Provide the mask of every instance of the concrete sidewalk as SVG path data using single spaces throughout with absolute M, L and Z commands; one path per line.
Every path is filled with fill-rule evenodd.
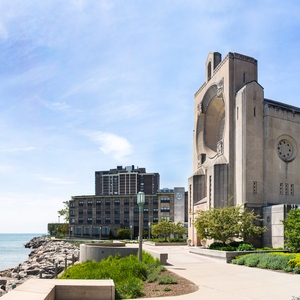
M 266 270 L 224 263 L 213 259 L 203 257 L 196 254 L 188 253 L 194 247 L 182 246 L 152 246 L 143 244 L 143 248 L 168 253 L 168 264 L 166 268 L 175 273 L 193 282 L 199 286 L 199 290 L 193 293 L 175 297 L 143 298 L 151 300 L 173 299 L 180 300 L 185 299 L 194 300 L 205 299 L 212 300 L 216 299 L 229 300 L 292 300 L 293 296 L 300 296 L 300 275 L 294 275 Z

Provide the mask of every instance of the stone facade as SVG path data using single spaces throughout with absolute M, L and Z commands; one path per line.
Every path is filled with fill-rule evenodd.
M 199 209 L 244 204 L 250 209 L 262 215 L 265 207 L 277 205 L 300 204 L 299 194 L 300 190 L 300 159 L 297 154 L 300 143 L 300 109 L 289 105 L 264 98 L 264 89 L 258 82 L 257 59 L 236 53 L 230 53 L 222 60 L 220 53 L 213 52 L 208 55 L 206 63 L 206 80 L 194 96 L 193 174 L 189 179 L 188 202 L 190 214 L 189 219 L 189 236 L 195 245 L 199 245 L 196 231 L 192 225 L 195 211 Z M 283 245 L 283 234 L 280 239 L 276 238 L 276 242 L 269 236 L 262 240 L 270 246 Z

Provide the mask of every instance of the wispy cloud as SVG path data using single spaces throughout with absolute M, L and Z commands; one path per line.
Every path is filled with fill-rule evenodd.
M 106 155 L 115 159 L 119 161 L 121 161 L 127 156 L 133 153 L 133 147 L 127 139 L 123 137 L 119 136 L 115 134 L 103 132 L 97 131 L 99 132 L 91 132 L 87 134 L 92 140 L 100 145 L 99 149 Z
M 29 147 L 24 147 L 16 148 L 6 149 L 0 150 L 0 152 L 25 152 L 37 150 L 41 150 L 41 148 L 32 146 L 27 146 Z

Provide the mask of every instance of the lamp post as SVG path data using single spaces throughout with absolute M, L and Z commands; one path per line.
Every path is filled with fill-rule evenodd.
M 99 239 L 101 240 L 102 227 L 100 225 L 99 230 Z
M 139 206 L 139 246 L 138 259 L 141 263 L 142 259 L 142 248 L 143 230 L 143 206 L 145 202 L 145 196 L 144 192 L 139 192 L 137 195 L 137 203 Z
M 151 226 L 151 222 L 149 222 L 148 225 L 148 236 L 149 234 L 148 238 L 150 241 L 150 234 Z

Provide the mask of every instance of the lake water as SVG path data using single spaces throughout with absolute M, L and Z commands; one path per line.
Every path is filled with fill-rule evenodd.
M 22 262 L 28 260 L 28 254 L 34 249 L 28 249 L 23 246 L 34 237 L 42 236 L 42 234 L 0 234 L 0 271 L 8 268 L 12 268 L 18 265 Z

